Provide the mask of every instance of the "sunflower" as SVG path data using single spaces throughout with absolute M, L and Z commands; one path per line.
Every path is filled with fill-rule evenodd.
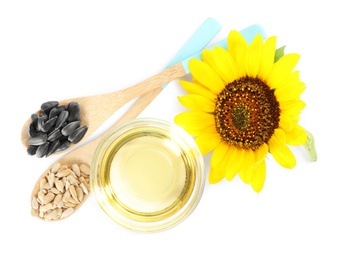
M 299 71 L 294 70 L 300 56 L 296 54 L 287 54 L 276 60 L 276 37 L 270 37 L 263 41 L 262 35 L 257 35 L 249 45 L 239 32 L 232 30 L 228 36 L 228 50 L 218 47 L 202 51 L 202 60 L 194 58 L 189 61 L 189 67 L 192 77 L 192 81 L 181 80 L 180 84 L 189 93 L 178 98 L 181 104 L 190 110 L 178 114 L 175 118 L 175 123 L 181 126 L 194 137 L 203 155 L 212 152 L 210 162 L 209 183 L 216 183 L 225 178 L 230 181 L 238 174 L 243 182 L 251 185 L 256 192 L 261 191 L 265 182 L 266 172 L 265 159 L 269 152 L 279 164 L 286 168 L 293 168 L 296 164 L 296 160 L 289 146 L 303 145 L 307 140 L 306 130 L 298 124 L 301 110 L 305 107 L 305 103 L 299 97 L 306 87 L 299 77 Z

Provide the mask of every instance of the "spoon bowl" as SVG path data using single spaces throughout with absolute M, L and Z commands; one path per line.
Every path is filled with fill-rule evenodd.
M 71 102 L 77 102 L 80 106 L 80 114 L 81 120 L 80 125 L 89 127 L 83 138 L 77 143 L 80 143 L 88 137 L 95 131 L 116 111 L 124 105 L 134 99 L 142 95 L 160 87 L 165 84 L 176 79 L 178 79 L 186 75 L 186 71 L 180 62 L 151 77 L 146 80 L 127 88 L 115 92 L 90 96 L 72 98 L 60 101 L 59 102 L 60 105 L 67 105 Z M 30 117 L 23 125 L 21 133 L 21 142 L 27 150 L 28 146 L 29 137 L 27 130 L 32 121 Z M 36 112 L 37 116 L 41 111 L 41 110 Z

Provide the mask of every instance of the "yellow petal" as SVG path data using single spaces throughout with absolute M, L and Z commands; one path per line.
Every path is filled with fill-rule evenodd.
M 222 180 L 225 176 L 225 171 L 229 155 L 228 153 L 225 153 L 223 158 L 222 159 L 216 166 L 217 167 L 211 167 L 209 175 L 209 182 L 212 184 L 216 183 Z
M 220 181 L 225 177 L 225 171 L 222 171 L 221 169 L 217 167 L 218 168 L 211 168 L 209 174 L 209 183 L 212 184 L 218 183 Z
M 254 78 L 257 76 L 261 66 L 263 39 L 262 37 L 259 33 L 253 40 L 249 47 L 248 47 L 245 58 L 245 70 L 247 75 Z
M 275 36 L 273 37 L 269 37 L 265 42 L 263 46 L 262 55 L 261 67 L 258 76 L 262 81 L 266 81 L 270 74 L 274 63 L 274 59 L 276 46 L 276 38 Z
M 219 163 L 223 160 L 227 152 L 229 147 L 227 143 L 225 142 L 221 142 L 214 150 L 211 159 L 210 164 L 213 168 L 217 167 Z
M 275 96 L 276 96 L 278 101 L 281 102 L 294 100 L 299 99 L 301 94 L 305 89 L 305 85 L 304 83 L 299 81 L 299 82 L 292 84 L 288 84 L 283 87 L 275 89 Z
M 234 30 L 229 33 L 228 40 L 228 51 L 235 61 L 237 65 L 238 71 L 238 77 L 246 76 L 245 67 L 244 65 L 245 61 L 245 57 L 248 46 L 248 45 L 243 36 L 238 32 Z
M 215 149 L 222 141 L 220 136 L 218 133 L 215 133 L 211 134 L 204 134 L 199 136 L 195 138 L 195 141 L 199 147 L 200 150 L 203 155 L 207 154 L 208 153 Z
M 206 88 L 201 85 L 191 82 L 183 80 L 180 80 L 179 82 L 181 86 L 182 86 L 184 90 L 191 94 L 197 94 L 206 97 L 211 100 L 215 100 L 217 96 Z
M 228 150 L 228 154 L 230 154 L 226 167 L 225 176 L 227 180 L 231 181 L 235 176 L 240 169 L 244 161 L 244 151 L 243 149 L 239 149 L 233 146 L 230 146 Z
M 268 144 L 270 149 L 270 152 L 276 161 L 282 166 L 289 169 L 294 167 L 296 163 L 296 160 L 292 152 L 286 145 L 286 137 L 284 131 L 280 129 L 275 129 L 274 133 L 270 140 Z
M 214 100 L 210 100 L 207 98 L 203 96 L 194 94 L 188 94 L 190 95 L 185 95 L 181 97 L 178 97 L 179 102 L 184 106 L 189 109 L 191 110 L 207 112 L 214 112 L 215 108 L 215 102 Z
M 297 70 L 293 71 L 284 77 L 282 78 L 278 78 L 278 80 L 277 84 L 274 85 L 276 86 L 269 86 L 272 88 L 282 88 L 286 86 L 288 84 L 291 89 L 293 88 L 291 87 L 300 82 L 299 72 L 300 71 Z
M 264 160 L 257 165 L 256 165 L 254 177 L 252 181 L 251 180 L 251 185 L 254 190 L 254 191 L 259 192 L 261 191 L 264 185 L 265 180 L 266 176 L 266 165 Z
M 203 85 L 209 88 L 209 90 L 216 94 L 220 93 L 223 89 L 225 85 L 223 81 L 210 65 L 200 60 L 194 58 L 189 61 L 189 68 L 191 72 L 193 77 Z
M 269 76 L 267 80 L 267 84 L 269 85 L 271 89 L 277 88 L 283 86 L 286 81 L 288 80 L 289 76 L 297 63 L 300 57 L 298 54 L 287 54 L 282 57 L 275 63 Z
M 300 126 L 301 125 L 296 125 L 291 131 L 287 132 L 285 132 L 286 138 L 286 143 L 290 145 L 296 146 L 305 144 L 307 140 L 307 135 L 305 129 Z
M 305 108 L 306 104 L 304 101 L 298 99 L 296 100 L 284 101 L 280 102 L 279 100 L 279 105 L 282 112 L 283 113 L 287 113 L 287 111 L 289 111 L 293 113 L 291 114 L 295 114 L 291 111 L 296 111 L 300 112 L 301 110 Z
M 268 145 L 265 143 L 263 143 L 258 149 L 255 154 L 256 158 L 255 159 L 256 163 L 260 163 L 263 159 L 264 160 L 268 153 L 269 149 Z
M 237 65 L 232 57 L 224 48 L 218 47 L 214 47 L 213 52 L 213 57 L 214 57 L 217 70 L 218 73 L 224 81 L 224 82 L 229 83 L 233 82 L 234 80 L 238 79 L 238 76 Z
M 290 131 L 295 127 L 298 122 L 299 116 L 298 117 L 291 115 L 286 115 L 285 113 L 281 113 L 280 117 L 279 118 L 279 128 L 283 129 L 285 131 Z
M 213 53 L 211 50 L 207 49 L 203 50 L 201 54 L 202 60 L 208 64 L 214 69 L 215 69 L 215 62 L 214 58 Z
M 211 115 L 207 113 L 196 111 L 191 111 L 189 112 L 185 112 L 181 113 L 176 116 L 175 115 L 174 121 L 176 124 L 180 126 L 184 129 L 190 134 L 196 136 L 203 134 L 209 134 L 216 133 L 216 129 L 215 128 L 213 115 Z
M 211 114 L 203 112 L 197 111 L 190 111 L 186 112 L 183 112 L 175 116 L 174 121 L 174 122 L 182 127 L 187 128 L 192 128 L 194 127 L 198 129 L 201 128 L 201 129 L 209 127 L 215 124 L 214 118 Z
M 244 157 L 244 161 L 241 166 L 239 170 L 239 175 L 241 179 L 244 183 L 250 183 L 252 178 L 252 173 L 254 173 L 250 171 L 253 164 L 254 164 L 255 160 L 255 155 L 253 151 L 251 150 L 246 150 L 242 149 L 242 153 L 241 156 Z

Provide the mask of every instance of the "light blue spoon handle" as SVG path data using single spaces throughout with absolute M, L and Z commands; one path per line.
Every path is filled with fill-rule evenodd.
M 173 58 L 169 63 L 167 67 L 174 65 L 182 61 L 188 57 L 193 55 L 201 51 L 217 34 L 221 30 L 221 26 L 216 20 L 212 18 L 208 18 L 195 32 L 187 42 Z M 163 88 L 167 86 L 165 83 L 162 87 Z
M 240 31 L 240 32 L 248 43 L 250 44 L 254 38 L 257 34 L 261 34 L 263 38 L 266 38 L 266 34 L 264 30 L 261 25 L 255 24 L 254 24 Z M 189 60 L 193 58 L 196 58 L 201 59 L 201 52 L 198 53 L 193 55 L 187 58 L 182 61 L 183 68 L 184 68 L 187 74 L 190 73 L 188 66 Z M 227 39 L 228 38 L 216 43 L 208 48 L 209 49 L 213 49 L 214 46 L 219 46 L 224 48 L 227 49 L 228 44 Z

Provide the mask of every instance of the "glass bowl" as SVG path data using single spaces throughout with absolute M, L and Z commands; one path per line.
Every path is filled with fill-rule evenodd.
M 168 229 L 176 225 L 188 217 L 198 205 L 203 192 L 206 178 L 205 174 L 203 157 L 198 147 L 191 136 L 178 126 L 172 123 L 162 120 L 150 118 L 141 118 L 132 120 L 118 127 L 104 138 L 99 144 L 96 150 L 91 167 L 91 190 L 99 206 L 110 218 L 123 227 L 136 231 L 147 232 L 154 232 Z

